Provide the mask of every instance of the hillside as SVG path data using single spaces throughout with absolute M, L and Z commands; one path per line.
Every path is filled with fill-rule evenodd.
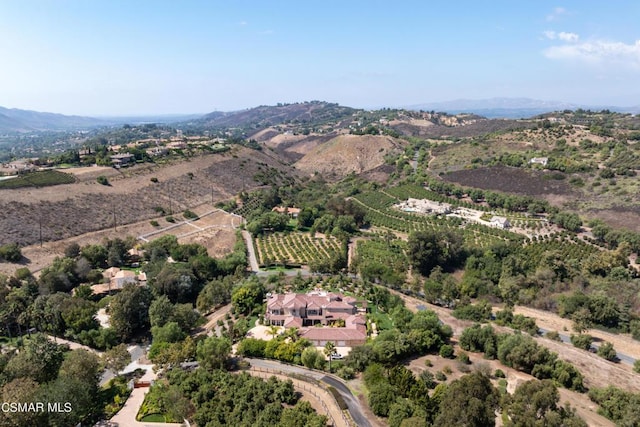
M 0 133 L 7 133 L 33 131 L 56 130 L 66 130 L 102 126 L 107 124 L 105 121 L 89 117 L 77 116 L 72 116 L 43 112 L 38 112 L 29 110 L 11 109 L 0 107 Z
M 342 135 L 334 138 L 329 141 L 314 148 L 307 153 L 295 164 L 296 168 L 307 174 L 321 173 L 326 179 L 339 179 L 352 172 L 359 174 L 375 169 L 385 164 L 385 156 L 400 153 L 406 145 L 404 141 L 387 136 L 369 135 Z
M 331 103 L 316 101 L 309 102 L 288 104 L 280 104 L 276 106 L 261 106 L 241 111 L 226 113 L 215 112 L 206 115 L 201 119 L 193 122 L 199 125 L 214 128 L 222 128 L 235 127 L 259 129 L 274 125 L 291 122 L 296 123 L 314 125 L 342 119 L 352 115 L 355 109 Z
M 142 165 L 121 171 L 111 168 L 88 168 L 77 173 L 78 182 L 54 187 L 19 190 L 0 190 L 0 228 L 4 231 L 0 236 L 0 244 L 15 242 L 21 245 L 28 245 L 38 242 L 40 225 L 44 241 L 57 240 L 114 226 L 114 220 L 119 225 L 170 214 L 179 216 L 183 210 L 206 203 L 216 202 L 234 197 L 241 191 L 259 187 L 269 182 L 282 183 L 287 181 L 297 172 L 265 153 L 241 147 L 236 147 L 227 153 L 202 156 L 165 165 Z M 101 185 L 96 182 L 96 174 L 108 176 L 109 186 Z M 150 178 L 157 178 L 158 182 L 152 182 Z

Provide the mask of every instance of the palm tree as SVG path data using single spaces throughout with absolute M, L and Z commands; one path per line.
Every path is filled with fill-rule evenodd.
M 336 348 L 335 343 L 329 341 L 325 344 L 324 349 L 324 353 L 329 359 L 329 371 L 331 371 L 331 355 L 335 354 Z
M 279 326 L 273 325 L 271 325 L 267 331 L 266 333 L 272 336 L 272 338 L 276 338 L 274 337 L 279 334 Z
M 283 334 L 285 338 L 290 338 L 291 342 L 295 342 L 297 341 L 299 337 L 298 332 L 299 334 L 299 331 L 297 327 L 293 327 L 288 329 Z

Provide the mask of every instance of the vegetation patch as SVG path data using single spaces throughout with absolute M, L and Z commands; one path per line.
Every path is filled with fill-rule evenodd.
M 12 189 L 30 187 L 42 187 L 74 183 L 76 180 L 73 175 L 53 170 L 48 170 L 44 171 L 38 171 L 25 173 L 15 178 L 10 179 L 0 180 L 0 189 Z

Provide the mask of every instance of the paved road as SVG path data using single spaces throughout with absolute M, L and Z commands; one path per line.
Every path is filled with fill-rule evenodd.
M 247 230 L 242 230 L 242 235 L 245 241 L 247 248 L 249 258 L 249 262 L 251 270 L 256 273 L 260 272 L 259 265 L 255 253 L 252 237 Z
M 335 388 L 342 396 L 354 421 L 358 427 L 372 427 L 369 421 L 365 416 L 358 400 L 351 392 L 344 382 L 340 379 L 336 377 L 327 375 L 323 372 L 311 370 L 303 367 L 291 365 L 283 364 L 275 361 L 259 359 L 246 359 L 254 366 L 269 369 L 273 369 L 307 376 L 315 379 Z

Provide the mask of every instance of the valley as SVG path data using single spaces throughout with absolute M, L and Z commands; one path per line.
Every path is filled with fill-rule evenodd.
M 582 113 L 581 124 L 568 112 L 520 120 L 489 120 L 479 116 L 393 110 L 363 111 L 326 103 L 310 102 L 215 114 L 145 138 L 155 127 L 111 129 L 97 139 L 86 139 L 79 148 L 25 163 L 34 169 L 19 175 L 33 178 L 22 188 L 0 188 L 1 256 L 19 251 L 20 257 L 0 261 L 0 277 L 6 285 L 2 305 L 7 336 L 33 329 L 104 350 L 122 343 L 149 342 L 149 360 L 161 368 L 189 362 L 209 366 L 201 348 L 221 345 L 221 364 L 242 363 L 236 356 L 263 357 L 300 364 L 338 375 L 362 393 L 359 399 L 380 426 L 411 413 L 430 421 L 446 418 L 453 402 L 434 404 L 439 394 L 466 381 L 488 382 L 490 393 L 525 393 L 527 381 L 535 379 L 559 394 L 553 411 L 568 420 L 575 416 L 558 408 L 569 400 L 583 419 L 601 426 L 634 416 L 609 413 L 604 421 L 605 394 L 612 384 L 632 402 L 639 392 L 640 286 L 636 261 L 640 246 L 636 216 L 636 122 L 629 115 L 602 112 Z M 258 322 L 266 322 L 263 299 L 268 294 L 318 291 L 344 293 L 365 300 L 367 340 L 326 365 L 321 346 L 310 346 L 296 326 L 261 342 L 245 334 Z M 203 316 L 229 304 L 208 335 L 191 335 Z M 95 326 L 91 312 L 99 306 L 108 307 L 111 327 Z M 507 399 L 496 407 L 498 424 L 517 409 Z M 538 333 L 542 330 L 575 338 L 576 344 L 560 343 Z M 62 321 L 43 324 L 47 310 L 59 311 Z M 106 293 L 88 293 L 83 303 L 75 295 L 92 285 Z M 177 370 L 160 379 L 164 385 L 180 383 Z M 247 245 L 252 245 L 258 265 L 248 269 Z M 87 321 L 76 322 L 75 304 L 86 308 Z M 126 307 L 137 300 L 144 308 L 140 318 Z M 578 339 L 610 351 L 578 349 Z M 146 401 L 167 398 L 158 386 Z M 487 336 L 468 338 L 483 323 Z M 120 276 L 105 276 L 111 268 L 123 269 Z M 376 400 L 385 392 L 401 397 L 392 399 Z M 60 181 L 49 169 L 71 178 Z M 158 400 L 158 413 L 170 413 Z M 131 134 L 117 145 L 108 142 Z

